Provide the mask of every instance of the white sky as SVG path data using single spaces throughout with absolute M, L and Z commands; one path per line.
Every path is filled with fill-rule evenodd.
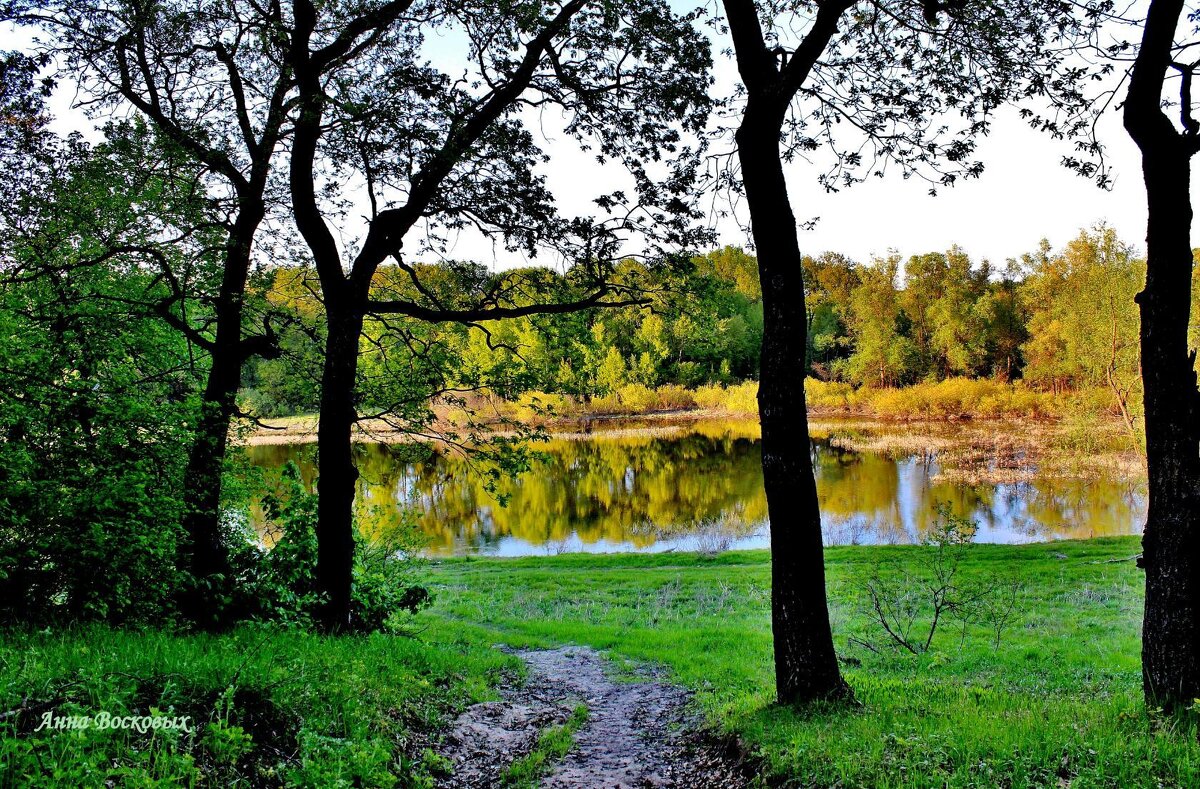
M 808 254 L 834 249 L 862 262 L 895 248 L 904 255 L 943 250 L 955 243 L 965 248 L 974 259 L 987 258 L 997 264 L 1035 249 L 1043 237 L 1057 249 L 1083 229 L 1102 221 L 1114 227 L 1122 239 L 1144 250 L 1146 202 L 1138 151 L 1125 134 L 1115 114 L 1102 128 L 1115 183 L 1109 192 L 1060 165 L 1061 157 L 1070 150 L 1067 143 L 1054 143 L 1029 128 L 1012 113 L 996 122 L 993 133 L 978 144 L 978 155 L 986 167 L 982 177 L 940 189 L 937 197 L 927 196 L 928 185 L 916 180 L 874 179 L 835 194 L 826 194 L 816 182 L 817 172 L 801 163 L 788 166 L 789 189 L 798 221 L 819 215 L 820 221 L 812 231 L 801 230 L 801 248 Z
M 821 217 L 812 230 L 800 229 L 800 246 L 805 255 L 833 250 L 865 263 L 894 249 L 905 256 L 961 246 L 976 260 L 987 258 L 995 265 L 1035 250 L 1044 237 L 1057 249 L 1083 230 L 1103 221 L 1116 229 L 1122 240 L 1144 250 L 1146 206 L 1137 148 L 1125 133 L 1115 110 L 1099 125 L 1100 137 L 1114 185 L 1107 191 L 1060 165 L 1063 156 L 1072 152 L 1071 142 L 1053 141 L 1028 127 L 1012 108 L 997 115 L 991 134 L 978 142 L 977 157 L 986 164 L 983 176 L 940 189 L 937 197 L 928 196 L 929 183 L 918 179 L 904 180 L 897 175 L 871 180 L 828 194 L 816 181 L 822 166 L 798 160 L 784 165 L 793 209 L 798 223 Z M 566 210 L 586 211 L 593 195 L 620 183 L 611 170 L 596 167 L 591 158 L 551 131 L 547 149 L 554 160 L 546 171 L 552 189 Z M 462 235 L 450 251 L 450 256 L 500 263 L 510 256 L 483 239 Z M 731 90 L 737 79 L 735 64 L 722 52 L 730 42 L 713 38 L 717 92 Z M 735 219 L 716 221 L 721 244 L 749 246 L 749 238 Z M 456 41 L 447 37 L 430 39 L 427 49 L 436 61 L 454 62 Z M 529 119 L 533 130 L 559 129 L 554 118 Z M 683 12 L 695 4 L 695 0 L 673 0 L 672 5 Z
M 975 260 L 986 258 L 997 264 L 1035 249 L 1043 237 L 1057 249 L 1084 228 L 1102 221 L 1115 227 L 1122 239 L 1144 249 L 1145 200 L 1136 148 L 1122 130 L 1115 111 L 1100 127 L 1115 185 L 1107 192 L 1059 165 L 1062 155 L 1070 151 L 1069 143 L 1054 142 L 1026 127 L 1013 112 L 999 116 L 989 137 L 979 142 L 977 154 L 987 165 L 982 177 L 939 190 L 939 197 L 928 197 L 928 183 L 896 177 L 873 179 L 835 193 L 826 193 L 816 181 L 820 166 L 798 161 L 785 165 L 794 212 L 799 222 L 821 217 L 813 230 L 800 230 L 801 249 L 809 255 L 832 249 L 864 263 L 893 249 L 905 256 L 961 245 Z M 585 211 L 593 196 L 614 184 L 612 172 L 598 169 L 589 155 L 578 151 L 571 140 L 551 132 L 546 148 L 553 160 L 546 170 L 551 188 L 567 210 Z M 463 233 L 450 251 L 452 257 L 502 265 L 517 263 L 482 237 Z M 87 122 L 79 114 L 68 110 L 72 94 L 64 87 L 52 102 L 59 132 Z M 733 64 L 720 52 L 728 43 L 714 40 L 719 91 L 736 78 Z M 727 219 L 716 224 L 722 244 L 746 245 L 748 240 L 736 221 Z M 452 36 L 428 41 L 430 53 L 436 60 L 461 58 Z M 27 35 L 0 28 L 0 49 L 25 48 L 30 40 Z M 555 128 L 554 118 L 532 128 Z

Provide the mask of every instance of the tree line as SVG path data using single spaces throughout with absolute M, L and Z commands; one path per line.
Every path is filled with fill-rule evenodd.
M 901 258 L 897 253 L 862 264 L 834 252 L 802 257 L 806 284 L 807 324 L 806 372 L 812 378 L 882 388 L 961 377 L 1024 382 L 1034 389 L 1058 393 L 1094 388 L 1107 391 L 1113 413 L 1122 415 L 1131 433 L 1140 432 L 1139 316 L 1133 298 L 1145 276 L 1145 261 L 1110 227 L 1085 230 L 1057 251 L 1048 242 L 999 269 L 959 248 Z M 652 303 L 596 311 L 532 316 L 468 326 L 445 325 L 424 335 L 423 354 L 436 342 L 447 385 L 463 389 L 492 387 L 511 400 L 526 391 L 571 395 L 582 400 L 610 396 L 629 385 L 695 387 L 757 380 L 763 325 L 756 257 L 740 248 L 728 247 L 683 261 L 659 279 Z M 265 418 L 308 413 L 318 410 L 322 312 L 319 287 L 297 269 L 277 269 L 265 273 L 251 289 L 290 318 L 280 335 L 281 357 L 250 360 L 243 369 L 242 402 L 246 411 Z M 371 377 L 386 380 L 374 353 L 386 331 L 379 325 L 368 329 L 359 349 Z M 423 267 L 424 278 L 452 280 L 466 263 Z M 621 264 L 626 277 L 645 282 L 652 273 L 635 260 Z M 403 272 L 384 266 L 376 277 L 402 289 Z

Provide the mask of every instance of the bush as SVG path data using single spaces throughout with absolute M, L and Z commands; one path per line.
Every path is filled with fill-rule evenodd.
M 278 487 L 263 497 L 263 511 L 282 535 L 269 550 L 250 544 L 235 557 L 240 582 L 235 586 L 246 594 L 240 608 L 252 619 L 308 627 L 316 617 L 323 598 L 316 588 L 315 573 L 317 550 L 317 495 L 306 492 L 297 466 L 291 460 L 281 469 Z M 419 562 L 417 555 L 421 542 L 415 520 L 410 512 L 372 512 L 372 531 L 378 535 L 372 540 L 365 539 L 359 529 L 355 530 L 356 549 L 351 604 L 351 626 L 359 632 L 374 632 L 399 623 L 392 618 L 402 613 L 415 614 L 432 601 L 427 590 L 414 582 Z
M 668 384 L 660 387 L 655 391 L 658 409 L 675 410 L 695 407 L 696 403 L 693 394 L 684 386 Z
M 708 385 L 697 388 L 693 394 L 693 398 L 698 407 L 706 409 L 720 409 L 723 405 L 725 396 L 723 387 L 719 385 Z
M 1007 384 L 989 380 L 952 378 L 935 383 L 922 383 L 899 389 L 859 389 L 864 405 L 863 410 L 880 417 L 899 419 L 952 419 L 977 417 L 996 418 L 1009 417 L 1044 418 L 1059 412 L 1052 394 L 1030 390 L 1024 383 Z
M 619 402 L 627 412 L 641 413 L 657 409 L 658 401 L 654 390 L 642 384 L 628 384 L 619 388 L 616 393 Z
M 186 581 L 175 567 L 180 549 L 183 481 L 196 413 L 195 380 L 188 370 L 186 343 L 149 317 L 128 314 L 92 297 L 94 292 L 126 292 L 137 285 L 96 267 L 84 267 L 68 278 L 77 298 L 46 310 L 47 322 L 27 316 L 59 297 L 44 281 L 0 289 L 0 425 L 0 621 L 63 625 L 73 621 L 100 620 L 116 624 L 158 624 L 173 618 L 174 596 Z M 57 331 L 65 326 L 79 343 L 65 343 Z
M 823 381 L 813 378 L 806 378 L 805 383 L 806 403 L 810 409 L 823 410 L 848 411 L 852 409 L 852 403 L 855 393 L 854 387 L 849 383 L 829 381 Z
M 758 405 L 757 401 L 758 385 L 757 381 L 748 381 L 726 387 L 715 385 L 702 387 L 694 392 L 693 399 L 697 406 L 730 414 L 753 416 L 758 415 Z
M 529 424 L 543 424 L 554 419 L 575 416 L 581 411 L 579 405 L 573 397 L 562 394 L 548 393 L 540 391 L 532 391 L 521 394 L 511 408 L 511 416 L 517 420 Z
M 993 642 L 993 648 L 998 648 L 1004 631 L 1011 623 L 1017 611 L 1021 585 L 1015 578 L 969 576 L 963 571 L 975 543 L 977 525 L 970 519 L 953 514 L 948 503 L 937 505 L 937 518 L 920 542 L 928 552 L 923 562 L 906 568 L 892 567 L 887 572 L 877 563 L 867 583 L 867 597 L 870 602 L 869 617 L 878 624 L 892 646 L 919 655 L 929 650 L 940 627 L 955 625 L 965 638 L 966 629 L 973 626 L 985 628 Z M 860 640 L 862 645 L 878 652 L 878 647 Z

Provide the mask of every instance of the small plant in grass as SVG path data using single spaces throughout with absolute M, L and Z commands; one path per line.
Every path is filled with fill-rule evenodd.
M 533 751 L 509 765 L 502 776 L 503 786 L 521 789 L 532 789 L 538 785 L 538 779 L 545 775 L 554 762 L 564 757 L 574 745 L 574 735 L 581 728 L 588 718 L 588 707 L 584 704 L 579 704 L 574 709 L 571 716 L 564 724 L 544 730 L 539 736 Z
M 970 519 L 953 514 L 946 503 L 938 505 L 937 517 L 921 543 L 932 551 L 927 561 L 909 566 L 902 573 L 897 567 L 886 571 L 882 564 L 876 564 L 866 583 L 871 617 L 882 629 L 891 645 L 917 655 L 928 652 L 939 629 L 952 623 L 958 626 L 962 640 L 972 625 L 986 628 L 992 639 L 994 648 L 998 648 L 1004 631 L 1015 618 L 1021 585 L 1015 580 L 964 574 L 964 564 L 975 544 L 976 525 Z M 869 641 L 856 641 L 875 652 L 880 650 Z
M 206 726 L 205 733 L 202 740 L 202 745 L 209 754 L 214 762 L 221 765 L 234 765 L 242 757 L 251 751 L 254 747 L 252 736 L 237 725 L 233 725 L 217 719 Z

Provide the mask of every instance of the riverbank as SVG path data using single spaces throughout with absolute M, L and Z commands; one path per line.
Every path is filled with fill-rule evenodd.
M 1145 478 L 1144 456 L 1119 419 L 1109 415 L 1079 414 L 1063 419 L 1021 419 L 1015 418 L 896 420 L 836 413 L 810 414 L 810 436 L 842 449 L 896 458 L 915 457 L 936 461 L 938 469 L 931 482 L 972 485 L 1020 483 L 1043 478 L 1142 482 Z M 711 410 L 682 410 L 669 412 L 560 419 L 543 426 L 551 439 L 571 441 L 617 441 L 629 439 L 667 438 L 698 434 L 712 438 L 759 439 L 761 431 L 756 417 L 733 415 Z M 247 446 L 298 445 L 316 441 L 316 417 L 296 417 L 276 421 L 277 430 L 255 432 L 241 439 Z M 387 424 L 366 422 L 357 427 L 357 440 L 366 443 L 404 443 L 418 439 Z
M 1020 383 L 1007 384 L 989 380 L 957 379 L 893 389 L 855 388 L 848 384 L 807 379 L 806 396 L 810 420 L 863 419 L 891 422 L 953 423 L 979 421 L 1057 422 L 1085 416 L 1099 423 L 1121 424 L 1117 413 L 1110 412 L 1107 393 L 1098 389 L 1059 394 L 1033 390 Z M 587 431 L 610 423 L 667 423 L 717 419 L 757 421 L 757 382 L 750 381 L 726 387 L 715 385 L 691 389 L 670 385 L 656 388 L 628 384 L 610 395 L 585 400 L 562 394 L 527 392 L 513 402 L 484 394 L 471 394 L 460 407 L 435 403 L 433 432 L 460 429 L 469 422 L 502 430 L 506 424 L 517 423 L 546 429 L 556 434 Z M 239 437 L 246 444 L 315 442 L 318 420 L 316 414 L 265 419 Z M 408 434 L 387 420 L 373 419 L 359 422 L 355 431 L 364 441 L 406 441 Z

